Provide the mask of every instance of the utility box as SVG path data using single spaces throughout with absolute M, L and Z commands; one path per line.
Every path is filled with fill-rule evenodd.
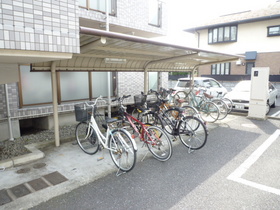
M 269 75 L 269 71 L 270 71 L 269 67 L 254 67 L 256 68 L 252 68 L 251 79 L 251 86 L 250 97 L 249 110 L 248 117 L 251 118 L 262 119 L 266 119 L 267 106 L 267 102 L 269 91 L 268 93 Z

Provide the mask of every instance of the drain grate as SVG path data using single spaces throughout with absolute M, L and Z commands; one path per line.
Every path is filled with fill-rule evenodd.
M 56 185 L 66 181 L 69 180 L 66 178 L 58 172 L 57 171 L 43 176 L 37 179 L 32 180 L 26 183 L 23 183 L 16 186 L 8 189 L 4 189 L 0 190 L 0 206 L 4 205 L 11 202 L 16 199 L 27 195 L 46 188 L 50 186 Z
M 0 206 L 5 204 L 11 202 L 12 200 L 9 196 L 6 190 L 4 189 L 2 190 L 0 190 Z
M 36 179 L 28 182 L 29 185 L 36 191 L 43 189 L 49 186 L 43 179 L 39 178 L 40 179 Z
M 16 198 L 18 198 L 26 195 L 32 193 L 23 185 L 25 184 L 21 184 L 19 185 L 18 185 L 14 187 L 10 188 L 10 190 Z
M 61 183 L 67 181 L 67 180 L 64 176 L 57 172 L 53 172 L 53 173 L 43 176 L 43 177 L 53 185 L 56 185 Z

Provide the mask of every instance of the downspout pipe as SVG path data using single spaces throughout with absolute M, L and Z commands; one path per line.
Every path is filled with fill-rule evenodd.
M 201 47 L 200 46 L 200 34 L 196 29 L 195 31 L 197 34 L 197 48 Z
M 9 134 L 10 138 L 8 139 L 12 141 L 14 140 L 12 126 L 11 120 L 11 116 L 9 104 L 8 90 L 8 86 L 6 83 L 4 86 L 5 91 L 6 103 L 6 104 L 8 124 Z

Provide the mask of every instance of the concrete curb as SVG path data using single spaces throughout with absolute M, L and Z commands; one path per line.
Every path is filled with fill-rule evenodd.
M 36 144 L 25 145 L 25 148 L 30 151 L 30 153 L 23 155 L 19 156 L 6 160 L 0 162 L 0 167 L 4 169 L 3 170 L 6 168 L 10 168 L 16 166 L 22 165 L 25 164 L 41 159 L 45 157 L 45 154 L 37 148 L 38 144 L 34 143 Z

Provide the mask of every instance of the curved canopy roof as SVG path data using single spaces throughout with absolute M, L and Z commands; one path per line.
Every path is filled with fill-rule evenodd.
M 56 61 L 56 71 L 146 71 L 191 71 L 198 66 L 202 65 L 233 61 L 238 59 L 242 56 L 221 53 L 194 48 L 170 44 L 149 39 L 111 32 L 89 28 L 80 27 L 80 54 L 73 54 L 71 59 L 60 60 Z M 51 71 L 51 62 L 32 63 L 32 71 Z

